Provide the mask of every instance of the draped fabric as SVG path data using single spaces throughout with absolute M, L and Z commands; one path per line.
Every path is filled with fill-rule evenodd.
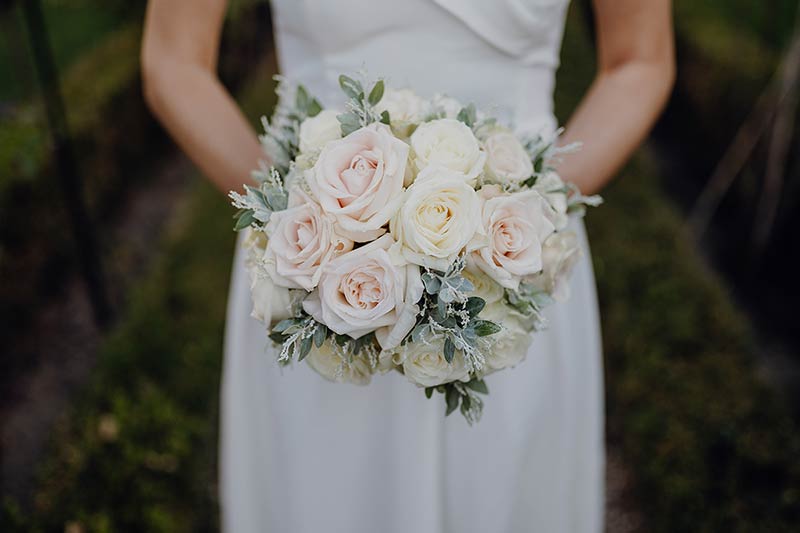
M 250 316 L 249 284 L 240 248 L 234 263 L 228 308 L 223 379 L 220 471 L 223 529 L 230 533 L 269 532 L 459 532 L 596 532 L 602 529 L 604 451 L 601 354 L 598 311 L 590 256 L 582 223 L 573 222 L 584 252 L 571 280 L 571 299 L 548 309 L 549 329 L 536 335 L 524 363 L 486 378 L 490 390 L 482 421 L 471 428 L 458 414 L 445 418 L 441 396 L 429 400 L 400 374 L 376 375 L 367 387 L 327 382 L 304 363 L 281 369 L 262 325 Z M 410 86 L 426 97 L 442 91 L 487 109 L 530 132 L 553 130 L 552 96 L 567 0 L 336 0 L 272 0 L 281 72 L 304 85 L 326 104 L 340 103 L 337 75 L 366 69 L 370 75 L 386 77 L 394 87 Z

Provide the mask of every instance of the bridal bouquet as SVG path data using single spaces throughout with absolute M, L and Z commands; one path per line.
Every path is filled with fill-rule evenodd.
M 302 87 L 279 81 L 279 102 L 261 140 L 272 166 L 253 172 L 259 186 L 245 186 L 245 194 L 230 193 L 236 212 L 236 229 L 246 231 L 247 267 L 252 282 L 253 316 L 265 323 L 281 364 L 303 361 L 331 381 L 368 384 L 373 374 L 397 370 L 431 397 L 435 391 L 444 395 L 447 415 L 458 408 L 470 424 L 479 419 L 488 390 L 483 377 L 522 362 L 535 332 L 545 326 L 544 307 L 567 296 L 569 274 L 580 253 L 575 233 L 567 230 L 569 214 L 583 214 L 586 205 L 598 205 L 599 197 L 583 197 L 576 188 L 564 183 L 549 162 L 575 147 L 557 148 L 553 139 L 519 137 L 491 117 L 444 95 L 425 100 L 410 90 L 386 88 L 383 80 L 369 85 L 343 75 L 339 82 L 348 99 L 343 109 L 326 109 Z

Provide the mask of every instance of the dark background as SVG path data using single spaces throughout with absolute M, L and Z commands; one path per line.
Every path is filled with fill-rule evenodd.
M 144 1 L 41 0 L 43 27 L 37 29 L 35 11 L 24 1 L 0 2 L 0 427 L 1 531 L 216 531 L 216 425 L 222 330 L 233 239 L 228 202 L 202 179 L 151 118 L 142 100 L 138 61 Z M 797 114 L 800 47 L 797 1 L 675 0 L 678 78 L 669 106 L 650 139 L 605 193 L 607 203 L 587 218 L 601 302 L 606 362 L 609 464 L 608 531 L 793 531 L 800 520 L 800 380 L 798 192 L 799 182 Z M 274 66 L 268 4 L 242 0 L 231 2 L 220 65 L 221 76 L 254 123 L 271 108 Z M 594 67 L 591 9 L 577 0 L 570 11 L 556 98 L 558 117 L 564 122 L 590 82 Z M 48 47 L 57 73 L 47 78 Z

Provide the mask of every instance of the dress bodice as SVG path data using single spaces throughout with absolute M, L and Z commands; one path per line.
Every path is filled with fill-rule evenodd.
M 494 111 L 500 118 L 511 120 L 519 129 L 531 131 L 554 127 L 552 95 L 568 0 L 271 0 L 281 72 L 291 80 L 304 84 L 327 105 L 334 105 L 342 99 L 337 80 L 341 73 L 351 74 L 363 68 L 372 77 L 384 77 L 395 87 L 410 87 L 425 97 L 440 92 Z

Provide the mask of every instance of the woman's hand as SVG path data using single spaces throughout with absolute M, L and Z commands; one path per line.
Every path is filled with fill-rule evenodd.
M 221 29 L 228 0 L 150 0 L 147 7 L 142 48 L 142 67 L 145 98 L 152 111 L 180 146 L 222 192 L 241 189 L 243 184 L 250 181 L 250 171 L 258 167 L 258 161 L 265 157 L 254 132 L 229 94 L 216 77 L 216 67 Z
M 674 46 L 670 0 L 594 0 L 597 33 L 598 73 L 590 89 L 568 124 L 562 142 L 566 144 L 577 141 L 583 142 L 583 150 L 565 159 L 558 168 L 565 179 L 576 184 L 585 195 L 595 193 L 612 178 L 646 136 L 666 103 L 674 83 L 675 69 Z

